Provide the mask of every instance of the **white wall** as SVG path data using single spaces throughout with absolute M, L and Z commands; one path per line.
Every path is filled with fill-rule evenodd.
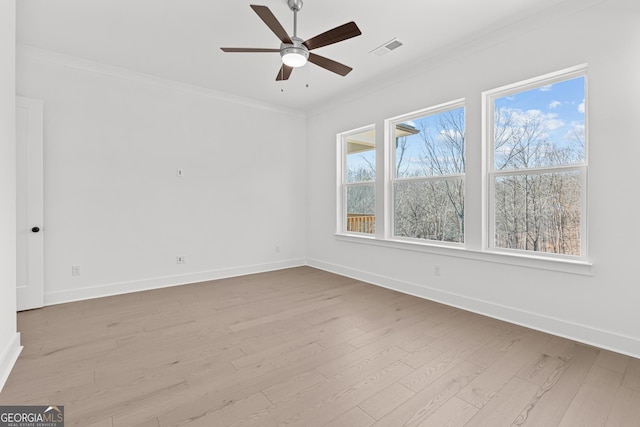
M 0 1 L 0 392 L 20 351 L 19 335 L 16 331 L 16 236 L 15 215 L 16 209 L 15 188 L 16 184 L 15 163 L 15 0 Z
M 17 94 L 44 100 L 44 168 L 45 304 L 184 283 L 304 264 L 305 250 L 305 117 L 294 112 L 281 110 L 179 84 L 29 48 L 18 47 Z M 71 266 L 80 266 L 81 275 L 72 277 Z M 185 265 L 176 264 L 176 255 L 186 255 Z M 184 177 L 177 178 L 177 168 L 183 169 Z
M 569 15 L 545 16 L 536 23 L 529 21 L 518 24 L 506 32 L 491 35 L 485 40 L 423 62 L 416 61 L 416 68 L 394 80 L 313 112 L 308 117 L 308 241 L 310 264 L 382 285 L 640 357 L 640 289 L 637 270 L 640 235 L 637 225 L 640 145 L 637 128 L 640 110 L 640 3 L 636 1 L 612 0 Z M 467 99 L 467 135 L 469 159 L 478 158 L 481 140 L 480 92 L 588 62 L 590 179 L 589 188 L 589 250 L 593 267 L 589 276 L 498 263 L 481 256 L 476 259 L 355 243 L 334 237 L 336 227 L 336 133 L 375 123 L 381 135 L 384 119 L 462 97 Z M 467 173 L 477 179 L 467 179 L 468 208 L 472 213 L 467 230 L 473 231 L 469 245 L 479 245 L 481 224 L 481 201 L 480 162 L 470 162 Z M 433 276 L 433 264 L 441 264 L 442 276 Z

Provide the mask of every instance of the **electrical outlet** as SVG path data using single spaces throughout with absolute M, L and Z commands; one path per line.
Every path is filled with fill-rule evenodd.
M 176 258 L 177 265 L 178 264 L 185 264 L 186 262 L 186 256 L 184 255 L 178 255 Z
M 434 275 L 439 276 L 440 276 L 441 272 L 441 268 L 440 265 L 434 265 Z
M 80 275 L 80 266 L 75 265 L 77 266 L 71 266 L 71 272 L 72 276 L 76 276 Z

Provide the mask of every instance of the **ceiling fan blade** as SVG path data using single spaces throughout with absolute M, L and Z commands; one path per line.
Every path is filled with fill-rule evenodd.
M 253 53 L 260 52 L 280 52 L 280 49 L 276 49 L 250 48 L 221 48 L 222 51 L 227 52 L 242 52 L 246 53 L 249 52 Z
M 350 72 L 352 71 L 352 68 L 345 65 L 332 60 L 310 52 L 309 56 L 308 61 L 314 63 L 314 64 L 333 72 L 342 76 L 346 76 Z
M 288 80 L 292 72 L 293 68 L 284 64 L 283 64 L 277 75 L 276 80 L 277 81 Z
M 310 50 L 316 49 L 325 46 L 339 42 L 354 37 L 361 35 L 361 32 L 355 23 L 356 22 L 350 22 L 325 32 L 305 41 L 303 44 Z
M 273 14 L 268 7 L 259 5 L 249 5 L 280 40 L 284 43 L 292 44 L 292 42 L 289 36 L 286 31 L 282 26 L 277 19 Z

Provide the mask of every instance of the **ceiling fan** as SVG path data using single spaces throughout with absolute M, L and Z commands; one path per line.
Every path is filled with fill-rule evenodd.
M 267 6 L 249 5 L 280 40 L 281 44 L 279 49 L 251 48 L 220 48 L 225 52 L 255 53 L 274 52 L 279 52 L 283 62 L 275 81 L 287 80 L 294 68 L 301 67 L 308 61 L 337 74 L 345 77 L 353 68 L 310 52 L 315 49 L 336 43 L 361 35 L 361 31 L 353 21 L 337 27 L 304 41 L 297 37 L 297 14 L 303 6 L 302 0 L 288 0 L 288 5 L 294 14 L 293 36 L 291 38 Z

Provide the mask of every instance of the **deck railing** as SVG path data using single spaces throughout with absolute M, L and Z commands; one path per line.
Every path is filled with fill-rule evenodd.
M 375 216 L 373 215 L 347 214 L 347 231 L 351 232 L 355 232 L 373 234 L 375 231 Z

